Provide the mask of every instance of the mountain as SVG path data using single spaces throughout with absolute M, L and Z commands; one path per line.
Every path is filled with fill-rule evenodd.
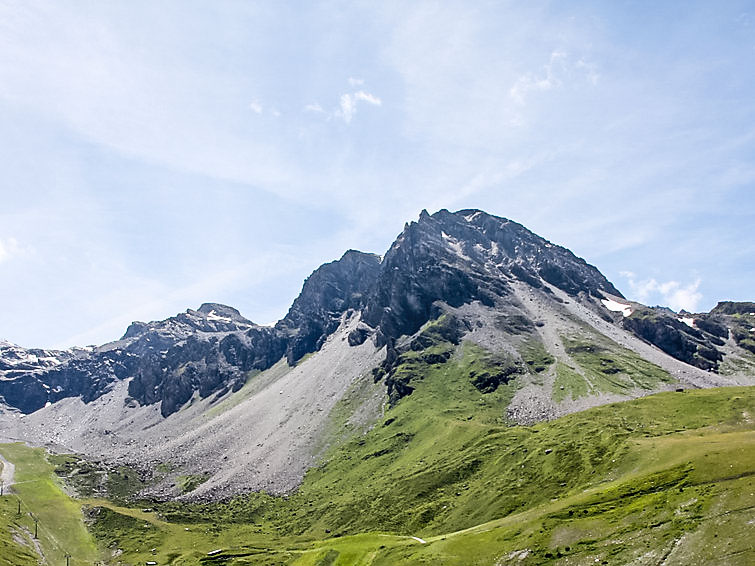
M 320 458 L 357 431 L 366 432 L 402 403 L 422 403 L 429 377 L 453 372 L 454 391 L 448 390 L 436 410 L 453 412 L 456 405 L 472 408 L 455 399 L 461 390 L 478 400 L 469 418 L 482 411 L 497 423 L 530 424 L 600 405 L 666 390 L 755 384 L 755 310 L 752 303 L 721 303 L 709 313 L 679 313 L 626 300 L 600 272 L 567 249 L 551 243 L 517 223 L 476 210 L 440 211 L 409 223 L 383 257 L 351 250 L 312 273 L 285 317 L 272 327 L 256 325 L 231 307 L 210 302 L 163 321 L 132 323 L 121 339 L 98 347 L 61 352 L 29 350 L 4 343 L 0 351 L 0 393 L 7 409 L 0 414 L 0 436 L 71 450 L 95 459 L 134 466 L 155 480 L 143 492 L 158 496 L 213 499 L 251 490 L 285 493 L 295 489 Z M 198 478 L 186 491 L 175 478 L 187 476 Z M 161 476 L 154 471 L 167 462 L 171 471 Z

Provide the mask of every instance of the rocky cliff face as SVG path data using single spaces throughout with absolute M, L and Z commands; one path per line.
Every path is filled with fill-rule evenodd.
M 554 245 L 514 222 L 476 210 L 464 210 L 454 213 L 442 210 L 432 216 L 423 211 L 418 221 L 408 224 L 386 255 L 379 276 L 367 302 L 363 317 L 364 322 L 377 330 L 378 344 L 401 335 L 414 333 L 423 324 L 436 315 L 435 304 L 439 300 L 455 308 L 475 300 L 492 307 L 510 295 L 509 281 L 522 281 L 536 288 L 548 289 L 544 281 L 574 296 L 581 292 L 601 296 L 602 291 L 621 296 L 612 284 L 595 268 L 563 247 Z
M 256 325 L 243 317 L 235 308 L 208 302 L 195 311 L 191 310 L 165 320 L 147 323 L 133 322 L 120 340 L 96 348 L 66 352 L 48 352 L 42 357 L 33 350 L 5 348 L 1 353 L 4 366 L 10 366 L 14 357 L 37 361 L 16 364 L 8 371 L 4 371 L 0 383 L 0 393 L 7 404 L 28 413 L 67 397 L 81 397 L 84 402 L 89 402 L 109 391 L 116 381 L 133 378 L 129 384 L 129 393 L 134 401 L 144 404 L 161 403 L 162 414 L 166 416 L 176 411 L 196 393 L 203 397 L 241 387 L 249 371 L 271 367 L 285 352 L 285 340 L 273 329 Z
M 338 328 L 343 313 L 350 309 L 360 311 L 381 270 L 381 261 L 379 256 L 349 249 L 340 260 L 325 264 L 316 270 L 304 283 L 302 291 L 294 302 L 285 318 L 276 324 L 276 328 L 287 340 L 286 356 L 289 364 L 294 364 L 305 355 L 319 349 L 326 338 Z
M 663 308 L 642 308 L 635 311 L 623 320 L 624 327 L 677 359 L 704 370 L 717 370 L 724 354 L 718 349 L 725 344 L 729 331 L 724 321 L 719 317 L 709 314 L 691 315 L 687 313 L 678 314 Z
M 15 407 L 25 412 L 30 412 L 44 406 L 52 392 L 50 385 L 38 379 L 38 376 L 50 370 L 75 358 L 78 352 L 71 350 L 67 351 L 35 349 L 27 349 L 3 340 L 0 344 L 0 394 L 8 405 Z
M 250 372 L 269 368 L 285 355 L 289 364 L 293 365 L 305 355 L 319 349 L 327 337 L 338 328 L 343 313 L 350 309 L 360 310 L 380 268 L 380 259 L 377 255 L 350 250 L 339 260 L 322 266 L 305 281 L 302 291 L 285 317 L 274 327 L 259 326 L 246 319 L 235 308 L 211 302 L 162 321 L 132 323 L 120 340 L 75 355 L 70 352 L 45 352 L 8 345 L 1 351 L 0 362 L 0 392 L 6 404 L 28 413 L 66 397 L 80 397 L 87 403 L 110 391 L 116 381 L 131 378 L 128 389 L 132 401 L 141 404 L 161 403 L 161 414 L 166 417 L 176 411 L 196 394 L 203 398 L 237 390 L 246 382 Z
M 138 359 L 129 373 L 134 377 L 129 386 L 129 395 L 141 404 L 161 403 L 162 414 L 166 416 L 176 411 L 196 393 L 202 397 L 239 389 L 246 381 L 249 371 L 266 369 L 275 363 L 285 351 L 285 341 L 274 329 L 256 325 L 243 317 L 235 308 L 208 302 L 195 311 L 190 310 L 166 321 L 146 324 L 133 323 L 122 340 L 128 343 L 122 351 Z

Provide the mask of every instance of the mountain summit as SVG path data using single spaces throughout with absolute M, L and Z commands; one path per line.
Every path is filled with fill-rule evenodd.
M 755 310 L 750 303 L 722 303 L 709 313 L 678 313 L 629 301 L 593 265 L 510 220 L 477 210 L 441 211 L 408 223 L 383 257 L 353 250 L 312 272 L 285 317 L 272 327 L 256 325 L 231 307 L 209 302 L 163 321 L 133 322 L 121 339 L 98 347 L 60 352 L 27 349 L 5 343 L 0 344 L 0 394 L 7 410 L 0 415 L 0 434 L 133 463 L 172 461 L 178 469 L 208 478 L 191 493 L 194 498 L 251 489 L 290 491 L 317 459 L 319 447 L 332 443 L 332 409 L 349 412 L 349 426 L 369 428 L 389 409 L 417 392 L 426 376 L 445 367 L 475 390 L 483 404 L 495 399 L 497 415 L 506 422 L 533 423 L 596 405 L 664 390 L 752 383 L 755 372 Z M 174 496 L 169 482 L 154 489 Z

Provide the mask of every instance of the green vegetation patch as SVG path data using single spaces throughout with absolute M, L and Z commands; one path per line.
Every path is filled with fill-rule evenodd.
M 77 495 L 83 497 L 107 496 L 107 472 L 96 465 L 82 458 L 72 454 L 49 454 L 47 458 L 54 467 L 54 472 L 65 482 L 66 486 L 75 490 Z
M 530 338 L 524 342 L 520 350 L 522 358 L 531 372 L 536 373 L 540 373 L 545 371 L 556 361 L 554 357 L 549 354 L 541 340 L 538 338 Z
M 668 372 L 646 360 L 630 350 L 596 338 L 588 338 L 580 336 L 562 336 L 561 338 L 567 353 L 578 365 L 590 385 L 590 392 L 595 391 L 625 394 L 636 388 L 650 390 L 656 388 L 659 384 L 674 382 L 673 378 Z M 573 376 L 569 377 L 562 369 L 563 381 L 574 381 Z
M 552 396 L 556 402 L 560 402 L 569 397 L 573 400 L 589 395 L 590 387 L 584 376 L 579 373 L 573 368 L 560 361 L 556 365 L 556 377 L 554 381 Z
M 108 471 L 107 478 L 105 483 L 107 496 L 112 500 L 123 503 L 134 500 L 140 492 L 151 484 L 151 479 L 147 474 L 129 466 L 118 466 L 117 468 Z
M 112 555 L 117 555 L 119 548 L 126 547 L 136 552 L 151 553 L 151 549 L 156 548 L 164 544 L 166 533 L 154 524 L 130 515 L 122 514 L 103 506 L 92 506 L 85 509 L 86 516 L 90 530 L 104 548 Z
M 176 485 L 182 494 L 185 494 L 193 491 L 203 483 L 209 479 L 209 474 L 195 474 L 193 475 L 179 475 L 176 479 Z

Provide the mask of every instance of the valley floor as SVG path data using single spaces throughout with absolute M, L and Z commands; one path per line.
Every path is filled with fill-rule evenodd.
M 387 514 L 412 513 L 395 530 L 369 527 L 390 524 L 390 519 L 354 518 L 347 507 L 360 499 L 348 499 L 344 491 L 368 488 L 355 483 L 360 476 L 338 471 L 352 485 L 329 485 L 334 490 L 330 499 L 315 487 L 327 477 L 327 466 L 338 466 L 343 453 L 333 452 L 326 468 L 309 474 L 299 492 L 288 497 L 257 496 L 241 501 L 212 505 L 143 502 L 126 504 L 122 498 L 69 497 L 55 472 L 65 468 L 68 485 L 81 488 L 86 477 L 84 466 L 70 471 L 70 461 L 21 444 L 0 445 L 0 454 L 15 465 L 13 492 L 0 497 L 0 565 L 63 564 L 68 553 L 70 566 L 104 564 L 115 565 L 262 565 L 317 566 L 431 564 L 488 566 L 550 564 L 570 565 L 621 564 L 664 566 L 695 564 L 745 566 L 755 561 L 755 387 L 739 387 L 655 395 L 634 401 L 602 407 L 530 427 L 488 426 L 488 440 L 464 441 L 465 458 L 478 461 L 464 478 L 449 476 L 430 482 L 421 466 L 413 467 L 398 454 L 374 455 L 387 426 L 360 438 L 373 456 L 351 464 L 355 469 L 379 458 L 391 457 L 380 466 L 391 474 L 391 462 L 402 464 L 406 477 L 390 479 L 403 484 L 405 500 L 381 500 Z M 428 458 L 412 450 L 411 441 L 397 449 L 415 465 Z M 516 452 L 528 454 L 513 467 L 508 466 Z M 575 452 L 588 460 L 577 465 L 568 453 Z M 320 529 L 316 517 L 326 517 L 329 532 Z M 516 491 L 537 494 L 518 500 Z M 38 538 L 34 540 L 34 518 L 38 519 Z M 442 502 L 446 509 L 432 507 L 434 501 Z M 479 522 L 476 517 L 491 516 L 496 518 Z M 495 469 L 505 484 L 496 483 Z M 379 512 L 365 508 L 367 516 Z

